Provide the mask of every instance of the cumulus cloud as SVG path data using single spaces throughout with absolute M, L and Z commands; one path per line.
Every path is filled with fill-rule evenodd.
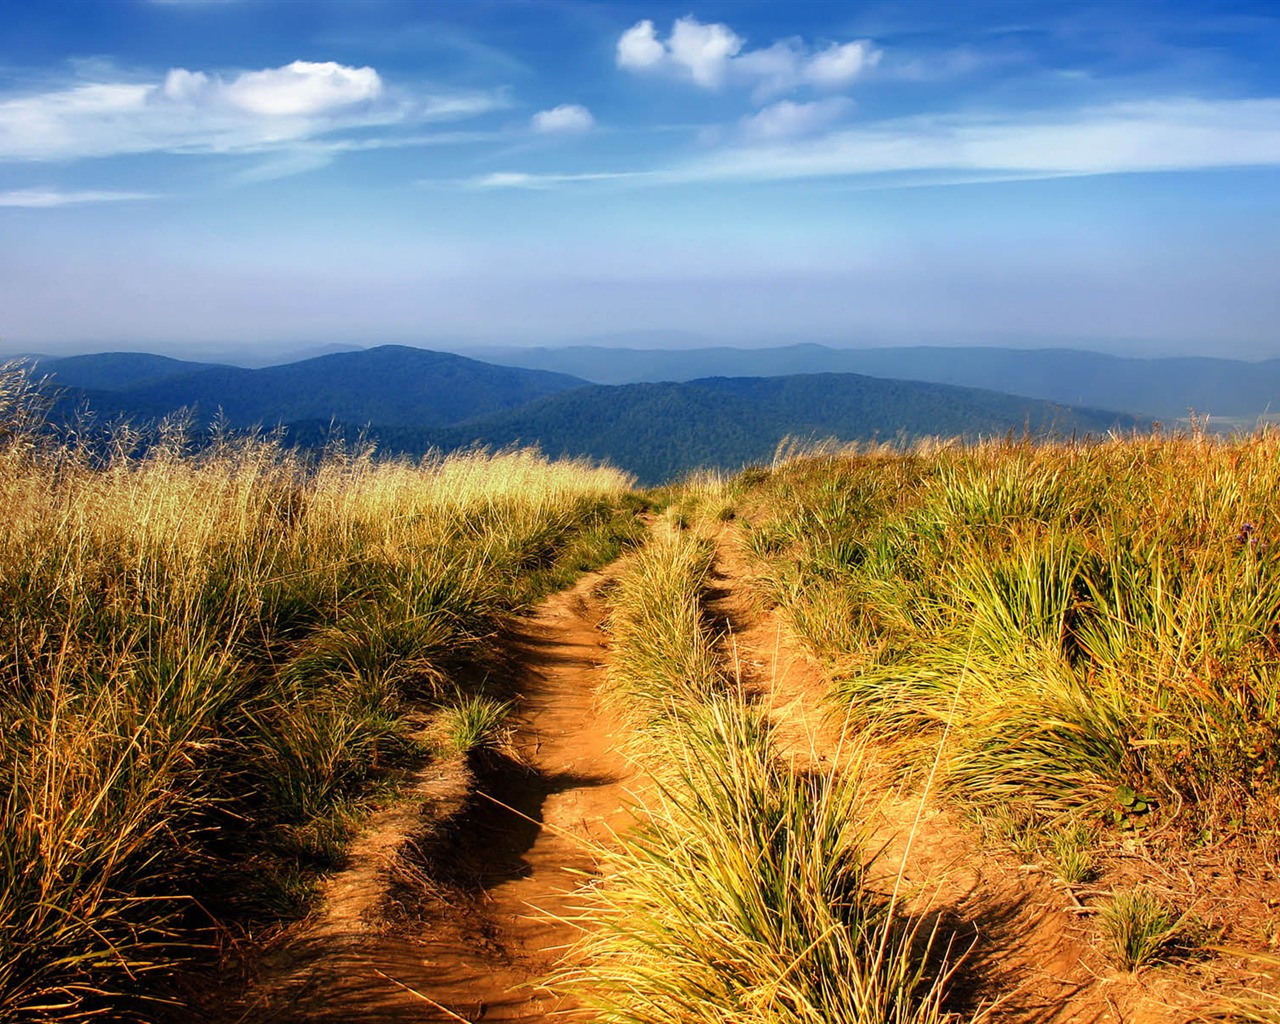
M 109 202 L 133 201 L 155 198 L 153 194 L 121 191 L 92 190 L 65 191 L 54 188 L 30 188 L 16 190 L 0 191 L 0 207 L 43 208 Z
M 691 16 L 676 21 L 665 47 L 672 63 L 687 70 L 694 83 L 706 87 L 718 87 L 725 78 L 730 59 L 741 50 L 742 40 L 723 24 L 702 24 Z
M 875 49 L 867 39 L 843 44 L 833 44 L 801 64 L 800 72 L 806 80 L 818 85 L 842 86 L 858 77 L 866 69 L 879 63 L 882 51 Z
M 534 130 L 541 133 L 578 133 L 588 131 L 594 126 L 594 118 L 586 107 L 576 104 L 563 104 L 550 109 L 541 111 L 532 116 L 531 123 Z
M 654 23 L 646 18 L 620 35 L 617 45 L 616 61 L 619 67 L 631 69 L 642 69 L 656 66 L 667 58 L 667 47 L 657 39 Z
M 742 120 L 744 134 L 750 139 L 767 140 L 789 139 L 813 134 L 829 127 L 854 107 L 853 102 L 845 97 L 830 97 L 825 99 L 804 103 L 782 100 L 767 106 L 755 114 Z
M 92 82 L 31 95 L 0 97 L 0 161 L 47 161 L 154 152 L 197 153 L 275 152 L 346 129 L 402 125 L 474 115 L 501 105 L 492 95 L 470 93 L 420 97 L 390 97 L 376 69 L 328 62 L 295 61 L 282 67 L 242 72 L 231 77 L 180 68 L 171 69 L 159 82 Z
M 375 99 L 382 93 L 383 85 L 378 73 L 371 67 L 350 67 L 331 62 L 318 63 L 295 61 L 284 67 L 243 73 L 229 83 L 218 85 L 228 102 L 248 112 L 268 117 L 309 116 Z
M 632 71 L 665 70 L 707 88 L 717 88 L 729 81 L 751 87 L 759 101 L 804 85 L 827 90 L 846 86 L 880 61 L 881 52 L 868 40 L 832 44 L 816 50 L 797 39 L 784 40 L 762 49 L 743 50 L 745 41 L 723 23 L 702 23 L 690 15 L 676 20 L 666 40 L 660 39 L 652 20 L 642 20 L 621 34 L 617 43 L 616 60 L 618 67 Z

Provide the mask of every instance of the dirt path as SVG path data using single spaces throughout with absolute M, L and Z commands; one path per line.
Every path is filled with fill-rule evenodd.
M 603 839 L 630 819 L 625 805 L 635 769 L 618 755 L 618 739 L 594 700 L 603 660 L 601 574 L 590 574 L 569 591 L 551 597 L 521 627 L 517 645 L 521 670 L 510 750 L 469 765 L 461 761 L 434 764 L 421 774 L 405 800 L 377 815 L 351 851 L 348 867 L 327 881 L 319 911 L 293 929 L 262 969 L 262 980 L 242 1003 L 241 1022 L 539 1021 L 572 1008 L 538 985 L 580 934 L 572 922 L 575 885 L 596 866 L 583 840 Z
M 1183 987 L 1159 971 L 1137 978 L 1110 969 L 1095 945 L 1087 919 L 1079 914 L 1069 894 L 1007 854 L 989 849 L 949 811 L 926 799 L 922 810 L 919 790 L 899 790 L 877 766 L 873 741 L 864 748 L 862 766 L 869 788 L 878 799 L 876 841 L 886 844 L 880 862 L 889 887 L 901 865 L 914 912 L 939 916 L 956 930 L 964 946 L 974 945 L 965 963 L 962 1000 L 970 1010 L 1001 996 L 1004 1001 L 992 1012 L 992 1021 L 1097 1024 L 1165 1024 L 1193 1019 Z M 779 611 L 767 607 L 750 585 L 750 567 L 737 531 L 728 526 L 719 532 L 709 613 L 726 628 L 728 655 L 736 661 L 745 688 L 769 707 L 778 746 L 789 755 L 816 765 L 851 761 L 857 753 L 841 737 L 843 730 L 822 713 L 826 683 L 821 669 L 789 638 Z M 908 850 L 907 841 L 919 812 L 920 823 Z
M 247 1024 L 274 1022 L 543 1021 L 575 1009 L 539 985 L 577 938 L 575 885 L 596 866 L 584 840 L 602 840 L 629 823 L 628 796 L 642 783 L 619 753 L 625 738 L 595 703 L 605 654 L 599 623 L 605 613 L 599 592 L 605 577 L 595 574 L 543 604 L 524 624 L 518 645 L 521 671 L 512 745 L 506 756 L 431 765 L 405 800 L 378 815 L 352 851 L 349 866 L 326 885 L 322 910 L 287 934 L 237 1018 Z M 879 794 L 875 813 L 887 886 L 902 864 L 910 912 L 939 917 L 972 949 L 963 968 L 959 1008 L 974 1008 L 1002 995 L 991 1021 L 1099 1024 L 1150 1024 L 1192 1020 L 1178 986 L 1159 971 L 1137 979 L 1108 969 L 1070 895 L 1004 853 L 988 849 L 947 810 L 889 784 L 870 745 L 863 752 L 869 788 Z M 823 710 L 824 673 L 789 639 L 779 614 L 757 598 L 736 530 L 721 530 L 708 611 L 726 631 L 725 649 L 747 690 L 769 707 L 779 749 L 816 767 L 854 759 L 855 752 Z M 906 840 L 919 813 L 921 820 L 908 852 Z

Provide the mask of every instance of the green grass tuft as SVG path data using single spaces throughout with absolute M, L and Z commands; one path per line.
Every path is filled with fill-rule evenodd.
M 1099 928 L 1105 942 L 1108 956 L 1122 970 L 1134 972 L 1159 961 L 1167 954 L 1180 934 L 1182 920 L 1168 903 L 1143 889 L 1137 889 L 1128 892 L 1118 893 L 1101 907 L 1098 917 Z

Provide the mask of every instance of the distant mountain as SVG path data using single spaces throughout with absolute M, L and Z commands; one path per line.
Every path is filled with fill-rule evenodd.
M 544 397 L 521 407 L 432 431 L 372 427 L 371 436 L 386 450 L 419 454 L 434 446 L 449 450 L 478 443 L 495 446 L 538 443 L 549 455 L 589 455 L 636 473 L 643 483 L 659 483 L 698 467 L 736 468 L 768 459 L 787 435 L 820 438 L 897 440 L 930 435 L 977 437 L 1023 432 L 1095 433 L 1143 426 L 1135 417 L 1095 410 L 1067 409 L 1049 403 L 979 390 L 914 382 L 882 380 L 853 374 L 823 374 L 768 378 L 711 378 L 685 383 L 653 383 L 589 387 Z M 314 436 L 315 424 L 301 426 L 301 436 Z
M 542 370 L 495 365 L 456 355 L 397 346 L 384 346 L 258 369 L 194 364 L 145 354 L 118 353 L 40 362 L 65 391 L 54 413 L 68 418 L 85 404 L 105 419 L 155 420 L 183 408 L 194 410 L 197 426 L 210 422 L 219 410 L 233 427 L 286 426 L 289 441 L 302 447 L 321 445 L 334 427 L 349 439 L 365 432 L 386 452 L 419 455 L 434 447 L 452 450 L 472 445 L 538 444 L 550 455 L 588 455 L 634 472 L 645 483 L 658 483 L 698 467 L 733 468 L 768 459 L 784 437 L 907 440 L 927 435 L 975 437 L 1030 432 L 1090 433 L 1142 425 L 1134 417 L 972 388 L 835 373 L 753 377 L 710 376 L 686 382 L 591 385 L 579 378 Z
M 85 401 L 104 415 L 154 419 L 184 407 L 194 411 L 198 422 L 209 422 L 220 409 L 230 425 L 244 427 L 314 420 L 388 426 L 437 427 L 518 406 L 542 396 L 586 385 L 583 380 L 552 372 L 499 366 L 456 355 L 399 346 L 385 346 L 373 349 L 331 354 L 284 365 L 257 369 L 189 364 L 154 356 L 85 356 L 53 362 L 54 384 L 75 383 L 78 388 L 63 399 L 63 409 Z
M 1190 410 L 1215 416 L 1245 418 L 1280 410 L 1280 359 L 1261 362 L 1193 357 L 1138 359 L 1077 350 L 967 347 L 926 347 L 835 349 L 812 343 L 775 348 L 743 349 L 724 347 L 677 350 L 574 346 L 561 349 L 504 347 L 473 350 L 475 355 L 512 365 L 567 372 L 597 383 L 627 383 L 647 381 L 687 381 L 709 376 L 768 376 L 838 372 L 983 388 L 1075 406 L 1123 409 L 1169 421 L 1186 416 Z
M 191 362 L 154 354 L 133 352 L 114 352 L 64 357 L 37 357 L 33 360 L 36 378 L 52 375 L 57 384 L 92 390 L 116 390 L 157 384 L 184 375 L 221 367 L 217 365 Z
M 365 351 L 366 346 L 343 343 L 329 343 L 272 352 L 259 349 L 243 353 L 238 359 L 230 360 L 235 365 L 253 368 L 282 365 L 336 353 Z

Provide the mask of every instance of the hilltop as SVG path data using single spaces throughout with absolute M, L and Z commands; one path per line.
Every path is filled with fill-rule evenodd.
M 235 427 L 273 426 L 314 419 L 360 425 L 434 427 L 517 406 L 545 395 L 586 385 L 585 381 L 561 373 L 499 366 L 457 355 L 389 344 L 368 350 L 335 353 L 286 364 L 255 369 L 188 363 L 144 354 L 116 353 L 37 362 L 37 372 L 51 374 L 53 384 L 71 384 L 61 402 L 65 411 L 85 403 L 102 415 L 157 418 L 184 408 L 192 411 L 198 423 L 208 422 L 218 414 Z

